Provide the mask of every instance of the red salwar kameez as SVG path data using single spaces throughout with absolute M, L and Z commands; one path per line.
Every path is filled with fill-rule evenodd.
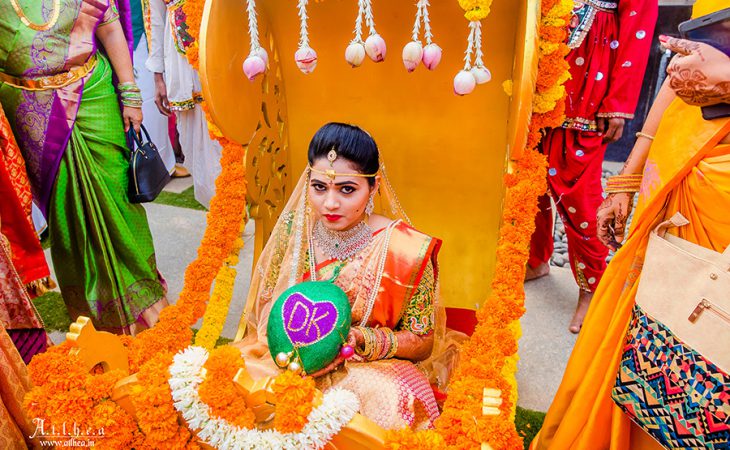
M 570 265 L 580 289 L 593 293 L 604 272 L 608 250 L 596 237 L 596 212 L 603 199 L 601 183 L 602 165 L 606 148 L 603 137 L 597 130 L 596 119 L 600 117 L 632 119 L 639 96 L 658 13 L 657 0 L 634 0 L 604 1 L 584 0 L 576 2 L 571 22 L 568 44 L 572 49 L 566 60 L 570 63 L 571 79 L 567 81 L 566 119 L 561 128 L 549 129 L 540 144 L 541 151 L 548 157 L 548 179 L 549 193 L 540 198 L 535 232 L 531 241 L 531 254 L 528 263 L 533 268 L 548 262 L 553 252 L 552 217 L 549 195 L 551 195 L 565 227 Z

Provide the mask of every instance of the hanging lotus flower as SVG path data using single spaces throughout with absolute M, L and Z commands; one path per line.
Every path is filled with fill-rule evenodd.
M 412 34 L 412 40 L 404 46 L 402 54 L 403 63 L 408 72 L 413 72 L 422 61 L 429 70 L 434 70 L 441 60 L 442 52 L 441 48 L 436 44 L 432 42 L 433 37 L 431 28 L 428 8 L 430 5 L 428 0 L 419 0 L 417 4 L 417 12 Z M 419 38 L 421 23 L 423 24 L 424 38 L 427 46 L 423 47 Z
M 487 17 L 490 11 L 492 0 L 459 0 L 459 4 L 465 11 L 465 16 L 469 21 L 469 30 L 468 43 L 464 58 L 465 64 L 463 69 L 454 77 L 454 92 L 458 95 L 465 95 L 471 93 L 477 85 L 486 83 L 491 80 L 491 72 L 485 66 L 483 62 L 481 20 Z
M 378 34 L 376 30 L 373 16 L 371 0 L 358 0 L 358 15 L 355 24 L 354 34 L 355 36 L 346 49 L 345 54 L 345 59 L 353 68 L 361 65 L 366 55 L 375 62 L 381 62 L 385 59 L 386 53 L 386 44 L 384 39 Z M 366 40 L 363 41 L 363 34 L 362 30 L 363 18 L 369 29 L 369 34 Z
M 262 74 L 266 71 L 268 64 L 268 54 L 260 45 L 256 12 L 256 5 L 255 0 L 247 0 L 248 29 L 250 40 L 250 52 L 243 64 L 243 71 L 246 77 L 252 82 L 258 75 Z
M 300 37 L 298 49 L 295 54 L 295 60 L 298 68 L 305 74 L 309 74 L 316 68 L 317 62 L 317 54 L 315 50 L 311 48 L 309 44 L 308 27 L 307 23 L 308 19 L 306 8 L 307 8 L 308 0 L 299 0 L 298 5 L 298 13 L 300 20 Z

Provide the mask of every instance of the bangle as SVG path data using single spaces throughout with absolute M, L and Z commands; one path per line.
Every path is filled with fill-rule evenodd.
M 136 85 L 134 85 L 135 90 L 129 88 L 125 90 L 122 90 L 122 84 L 119 84 L 120 92 L 121 102 L 124 106 L 137 108 L 141 108 L 143 104 L 143 100 L 140 91 L 136 87 Z
M 385 328 L 383 331 L 386 335 L 389 341 L 388 346 L 388 350 L 385 355 L 383 359 L 389 359 L 395 357 L 398 349 L 398 342 L 397 337 L 392 329 Z
M 367 361 L 372 361 L 393 358 L 397 352 L 398 346 L 397 336 L 396 338 L 394 331 L 389 328 L 380 327 L 376 328 L 358 326 L 357 329 L 363 334 L 363 348 L 359 347 L 355 349 L 357 354 Z
M 365 360 L 370 360 L 373 356 L 375 350 L 375 346 L 376 340 L 372 328 L 359 326 L 356 328 L 359 329 L 363 336 L 363 348 L 357 347 L 355 352 Z
M 639 131 L 634 135 L 638 138 L 642 137 L 652 141 L 656 138 L 655 137 L 651 135 Z
M 640 188 L 643 176 L 642 174 L 632 174 L 630 175 L 618 175 L 609 177 L 607 181 L 605 192 L 608 193 L 629 193 L 638 192 Z
M 117 85 L 117 89 L 122 93 L 127 92 L 141 92 L 140 89 L 135 82 L 122 82 Z

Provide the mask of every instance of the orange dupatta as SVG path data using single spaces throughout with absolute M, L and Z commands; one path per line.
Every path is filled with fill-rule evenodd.
M 695 205 L 682 204 L 687 197 L 687 179 L 704 159 L 721 149 L 728 149 L 717 144 L 730 132 L 730 119 L 702 120 L 700 108 L 689 106 L 677 98 L 665 112 L 646 164 L 641 192 L 629 239 L 615 256 L 596 292 L 582 330 L 573 350 L 562 381 L 541 429 L 530 448 L 534 450 L 557 449 L 607 449 L 618 450 L 660 448 L 653 440 L 630 421 L 612 401 L 611 394 L 629 321 L 650 231 L 661 221 L 683 207 L 691 208 Z M 693 240 L 702 224 L 695 222 L 681 230 L 683 237 Z M 727 228 L 714 230 L 713 237 L 729 233 Z M 724 244 L 730 243 L 730 236 L 723 236 Z M 730 193 L 730 185 L 722 189 Z M 708 247 L 709 242 L 697 242 Z M 713 208 L 724 206 L 714 204 Z

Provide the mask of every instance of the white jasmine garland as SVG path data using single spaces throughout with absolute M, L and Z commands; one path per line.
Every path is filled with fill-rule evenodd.
M 175 356 L 169 370 L 171 376 L 168 382 L 171 388 L 175 407 L 183 416 L 192 430 L 198 430 L 197 435 L 203 442 L 221 450 L 255 449 L 260 450 L 278 450 L 321 449 L 352 419 L 359 409 L 359 401 L 352 392 L 340 389 L 332 389 L 323 395 L 323 403 L 310 412 L 307 423 L 300 433 L 282 433 L 270 430 L 264 431 L 237 427 L 221 419 L 211 417 L 210 407 L 202 402 L 198 394 L 198 388 L 203 379 L 203 367 L 208 357 L 208 351 L 201 347 L 191 346 Z

